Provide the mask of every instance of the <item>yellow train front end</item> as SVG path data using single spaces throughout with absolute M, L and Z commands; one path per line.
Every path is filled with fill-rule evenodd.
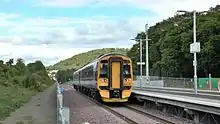
M 122 55 L 108 55 L 100 59 L 99 63 L 98 61 L 97 81 L 97 88 L 103 102 L 127 102 L 131 94 L 131 92 L 133 85 L 133 77 L 132 66 L 132 62 L 130 58 Z

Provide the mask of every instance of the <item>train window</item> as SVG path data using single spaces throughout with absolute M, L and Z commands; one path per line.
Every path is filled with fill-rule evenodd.
M 89 75 L 88 75 L 90 80 L 94 79 L 93 78 L 93 67 L 91 65 L 89 68 Z
M 100 72 L 100 78 L 104 78 L 108 77 L 108 63 L 101 63 Z
M 88 80 L 90 79 L 90 68 L 88 66 L 85 70 L 86 72 L 85 79 Z
M 127 65 L 123 65 L 123 76 L 126 78 L 130 78 L 131 76 L 130 69 L 130 65 L 126 64 Z
M 98 73 L 96 69 L 95 74 L 95 79 L 97 82 L 97 73 Z

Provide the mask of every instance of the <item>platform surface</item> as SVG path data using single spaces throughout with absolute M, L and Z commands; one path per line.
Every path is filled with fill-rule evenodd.
M 154 92 L 143 90 L 134 90 L 136 89 L 132 90 L 132 93 L 138 95 L 147 96 L 159 98 L 163 99 L 167 99 L 177 101 L 190 103 L 195 104 L 203 105 L 213 107 L 219 108 L 220 110 L 220 100 L 217 100 L 206 98 L 207 97 L 199 98 L 191 96 L 183 95 L 170 94 L 166 93 Z

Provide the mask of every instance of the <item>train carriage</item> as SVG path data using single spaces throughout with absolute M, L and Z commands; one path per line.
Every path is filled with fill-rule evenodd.
M 85 93 L 90 96 L 95 98 L 98 100 L 105 102 L 127 102 L 129 97 L 130 97 L 132 88 L 133 86 L 133 80 L 132 63 L 131 59 L 128 57 L 120 54 L 114 53 L 108 53 L 103 55 L 102 55 L 88 64 L 84 66 L 75 72 L 73 74 L 73 84 L 74 88 L 80 91 Z

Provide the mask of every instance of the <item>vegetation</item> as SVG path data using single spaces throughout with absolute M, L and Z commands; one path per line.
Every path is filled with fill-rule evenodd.
M 193 77 L 193 64 L 192 66 L 193 58 L 193 54 L 190 53 L 190 45 L 193 41 L 193 13 L 186 13 L 182 15 L 176 15 L 173 17 L 163 21 L 149 28 L 148 33 L 150 39 L 149 44 L 149 61 L 150 75 L 164 76 L 187 77 Z M 197 42 L 200 42 L 201 52 L 197 54 L 198 76 L 201 77 L 207 77 L 210 72 L 214 78 L 220 76 L 220 70 L 219 72 L 220 64 L 220 20 L 220 5 L 218 5 L 214 8 L 210 8 L 209 12 L 206 14 L 197 13 Z M 134 72 L 136 75 L 139 74 L 139 68 L 136 64 L 139 60 L 139 40 L 127 53 L 128 56 L 132 58 L 134 65 Z M 139 32 L 136 37 L 138 39 L 145 39 L 145 32 Z M 143 50 L 145 51 L 145 46 L 146 42 L 143 42 Z M 143 74 L 145 74 L 145 67 L 143 67 Z M 143 51 L 143 58 L 145 58 L 145 53 Z
M 101 49 L 91 50 L 91 51 L 79 54 L 65 60 L 61 61 L 54 65 L 47 68 L 49 70 L 53 69 L 54 70 L 59 70 L 56 75 L 56 79 L 57 79 L 59 83 L 60 81 L 61 83 L 66 82 L 72 80 L 73 77 L 72 76 L 74 71 L 90 62 L 102 54 L 108 53 L 111 52 L 115 52 L 126 55 L 126 53 L 128 50 L 129 49 L 117 48 L 105 48 Z
M 57 63 L 52 66 L 47 67 L 48 70 L 61 70 L 72 69 L 70 68 L 74 69 L 77 69 L 88 63 L 99 56 L 100 55 L 105 53 L 114 52 L 120 53 L 123 54 L 127 54 L 125 53 L 129 50 L 128 49 L 118 48 L 114 49 L 116 48 L 102 48 L 104 49 L 99 49 L 93 50 L 83 53 L 79 54 L 65 60 L 61 61 Z
M 0 120 L 2 120 L 6 117 L 13 111 L 18 108 L 24 103 L 30 99 L 32 95 L 33 95 L 44 90 L 49 87 L 52 83 L 52 81 L 48 76 L 45 68 L 41 61 L 37 61 L 34 63 L 30 63 L 26 65 L 25 65 L 23 60 L 22 59 L 18 59 L 16 63 L 14 65 L 14 61 L 15 60 L 11 59 L 9 61 L 5 63 L 1 59 L 0 64 Z
M 73 77 L 72 76 L 74 71 L 90 62 L 102 54 L 103 54 L 111 52 L 115 52 L 126 55 L 126 53 L 128 50 L 129 49 L 117 48 L 118 49 L 112 48 L 105 48 L 103 49 L 98 49 L 83 53 L 76 55 L 68 59 L 62 61 L 52 66 L 48 67 L 48 69 L 59 69 L 59 70 L 56 75 L 56 80 L 57 78 L 58 82 L 62 82 L 60 83 L 66 82 L 72 80 Z
M 67 82 L 73 79 L 73 71 L 74 73 L 75 69 L 68 69 L 66 70 L 59 70 L 56 75 L 56 77 L 57 81 L 62 83 Z

